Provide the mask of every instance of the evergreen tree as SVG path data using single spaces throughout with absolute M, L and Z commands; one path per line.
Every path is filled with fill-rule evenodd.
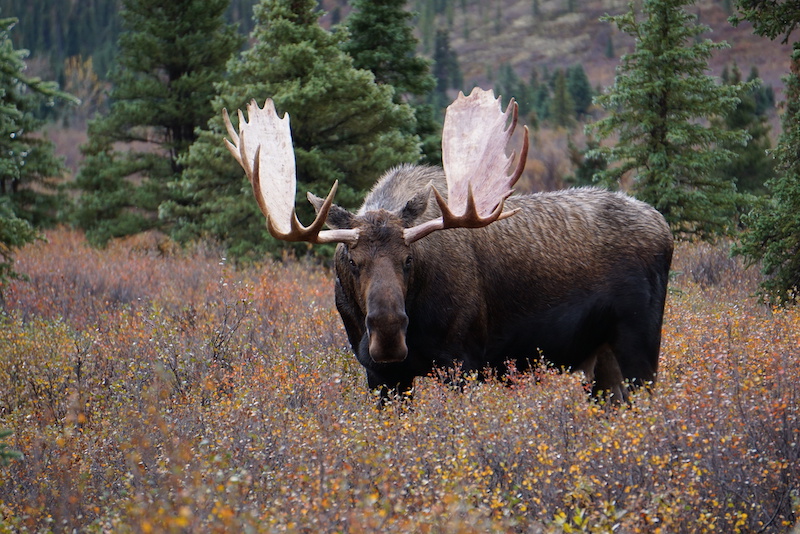
M 550 100 L 549 119 L 554 125 L 567 128 L 574 124 L 575 104 L 568 89 L 566 74 L 563 69 L 559 69 L 554 72 L 553 83 L 553 92 Z
M 755 112 L 758 116 L 762 116 L 769 110 L 775 108 L 775 97 L 773 87 L 764 85 L 762 81 L 759 78 L 758 69 L 754 66 L 752 66 L 748 79 L 749 82 L 757 81 L 758 85 L 753 91 L 753 97 L 755 101 Z
M 508 63 L 503 63 L 499 65 L 497 80 L 493 85 L 495 94 L 502 97 L 502 105 L 504 109 L 513 97 L 519 106 L 519 115 L 526 116 L 531 112 L 530 97 L 530 92 L 527 86 L 518 76 L 512 66 Z
M 603 155 L 597 152 L 600 145 L 592 136 L 586 138 L 586 146 L 584 150 L 579 149 L 572 140 L 568 137 L 568 153 L 570 161 L 576 170 L 572 175 L 565 177 L 564 181 L 574 187 L 589 186 L 594 185 L 594 177 L 607 169 L 608 164 Z
M 16 50 L 11 40 L 10 33 L 17 21 L 14 17 L 0 20 L 0 154 L 0 198 L 4 199 L 15 216 L 23 219 L 36 226 L 54 223 L 57 211 L 65 200 L 56 195 L 56 181 L 64 172 L 63 163 L 55 156 L 53 144 L 37 133 L 44 125 L 44 121 L 36 117 L 42 107 L 52 107 L 56 100 L 75 102 L 74 98 L 59 91 L 56 84 L 25 76 L 27 50 Z
M 213 84 L 222 79 L 226 60 L 241 46 L 242 40 L 233 26 L 226 25 L 222 17 L 229 0 L 124 0 L 122 15 L 125 31 L 120 37 L 118 64 L 112 75 L 111 105 L 109 114 L 90 122 L 88 143 L 83 150 L 86 156 L 75 185 L 82 192 L 73 218 L 93 244 L 103 245 L 111 238 L 165 226 L 158 216 L 159 206 L 170 198 L 170 184 L 179 178 L 182 168 L 179 160 L 196 138 L 195 129 L 205 124 L 213 113 L 210 101 L 213 96 Z
M 2 302 L 3 290 L 8 279 L 21 277 L 13 268 L 13 256 L 16 250 L 37 238 L 38 234 L 33 227 L 52 222 L 63 199 L 59 199 L 52 194 L 56 184 L 53 179 L 60 177 L 64 171 L 62 162 L 54 156 L 53 145 L 37 133 L 43 125 L 42 121 L 35 118 L 34 114 L 43 103 L 51 104 L 55 99 L 70 100 L 69 96 L 59 91 L 54 83 L 26 77 L 24 73 L 27 50 L 16 50 L 10 38 L 10 31 L 18 20 L 12 18 L 0 19 L 0 151 L 4 155 L 0 160 L 0 306 Z
M 734 155 L 723 147 L 746 142 L 746 132 L 725 130 L 717 125 L 704 123 L 703 119 L 724 116 L 736 107 L 743 85 L 717 85 L 714 79 L 706 74 L 709 59 L 713 51 L 727 45 L 697 38 L 709 28 L 696 23 L 696 18 L 683 9 L 694 0 L 643 0 L 643 19 L 637 20 L 633 7 L 621 15 L 605 18 L 636 39 L 634 53 L 623 56 L 613 87 L 594 101 L 608 112 L 608 116 L 586 129 L 597 132 L 600 141 L 618 134 L 617 146 L 599 148 L 598 152 L 617 165 L 600 174 L 599 179 L 606 185 L 617 186 L 623 175 L 632 172 L 634 195 L 660 210 L 677 236 L 709 238 L 729 230 L 736 197 L 734 182 L 713 172 Z
M 763 271 L 768 277 L 762 285 L 765 297 L 772 302 L 783 304 L 796 304 L 800 295 L 800 158 L 796 149 L 800 144 L 800 42 L 794 42 L 793 47 L 790 73 L 785 79 L 786 108 L 782 118 L 782 131 L 773 154 L 776 160 L 776 176 L 766 184 L 771 196 L 759 204 L 744 221 L 749 227 L 735 253 L 746 255 L 753 262 L 761 261 Z M 741 18 L 732 20 L 736 23 L 746 20 L 752 23 L 756 33 L 774 40 L 783 34 L 783 42 L 787 42 L 791 33 L 800 23 L 800 6 L 795 2 L 776 3 L 753 0 L 737 0 Z
M 436 82 L 431 72 L 431 61 L 416 55 L 418 41 L 414 35 L 411 24 L 414 14 L 405 10 L 406 0 L 353 0 L 352 5 L 354 10 L 346 21 L 350 39 L 343 42 L 343 48 L 353 59 L 353 66 L 358 69 L 365 69 L 372 72 L 376 83 L 390 85 L 394 90 L 394 103 L 408 102 L 414 109 L 416 120 L 403 126 L 409 135 L 418 135 L 421 140 L 426 163 L 432 164 L 441 163 L 441 124 L 428 100 Z
M 613 38 L 610 32 L 607 37 L 605 49 L 605 57 L 609 59 L 616 57 L 615 48 L 614 49 Z
M 434 64 L 433 69 L 433 73 L 436 81 L 436 85 L 433 98 L 434 105 L 442 109 L 450 103 L 451 99 L 447 90 L 454 89 L 462 90 L 463 80 L 460 69 L 456 52 L 451 48 L 449 38 L 449 31 L 440 28 L 436 32 L 433 57 Z
M 538 124 L 540 121 L 549 119 L 550 113 L 550 90 L 548 84 L 543 82 L 546 76 L 540 76 L 537 70 L 533 68 L 528 85 L 530 95 L 531 111 L 529 114 L 535 116 L 531 122 Z
M 404 95 L 419 96 L 427 96 L 435 86 L 435 80 L 431 74 L 430 61 L 424 58 L 416 56 L 417 40 L 414 36 L 410 23 L 415 15 L 403 9 L 407 0 L 354 0 L 352 3 L 353 11 L 346 21 L 346 26 L 349 31 L 349 39 L 343 43 L 342 47 L 353 59 L 353 66 L 357 69 L 370 70 L 374 75 L 376 83 L 389 85 L 395 89 L 395 102 L 401 102 Z
M 725 147 L 737 155 L 733 160 L 721 164 L 717 171 L 721 179 L 731 179 L 735 181 L 739 192 L 760 195 L 766 193 L 765 182 L 774 176 L 774 159 L 767 154 L 771 146 L 769 135 L 770 128 L 765 115 L 758 113 L 757 96 L 761 91 L 761 86 L 757 85 L 742 94 L 739 104 L 726 116 L 716 120 L 722 128 L 733 131 L 746 131 L 749 135 L 749 140 L 746 145 L 735 143 Z M 739 68 L 735 64 L 732 69 L 725 68 L 722 79 L 728 85 L 739 85 L 742 80 Z M 750 78 L 751 84 L 761 83 L 758 78 Z
M 584 69 L 581 64 L 575 64 L 567 70 L 566 81 L 569 94 L 574 104 L 574 113 L 578 118 L 586 114 L 591 106 L 594 93 L 593 89 Z
M 11 459 L 20 459 L 24 456 L 18 451 L 10 448 L 4 441 L 0 441 L 0 465 L 7 465 Z M 0 440 L 4 440 L 12 435 L 12 431 L 4 429 L 0 430 Z
M 318 195 L 326 194 L 335 180 L 339 180 L 336 203 L 354 209 L 377 177 L 392 165 L 419 160 L 419 138 L 403 131 L 414 119 L 410 106 L 393 102 L 394 91 L 390 85 L 377 85 L 371 72 L 353 67 L 353 59 L 340 49 L 346 32 L 328 32 L 318 25 L 317 0 L 264 0 L 254 9 L 256 25 L 250 39 L 254 46 L 230 62 L 228 79 L 216 85 L 218 95 L 212 104 L 216 110 L 229 109 L 236 124 L 235 112 L 255 98 L 260 106 L 268 96 L 274 100 L 279 114 L 290 113 L 298 186 L 297 210 L 299 219 L 307 225 L 313 217 L 313 209 L 304 197 L 308 190 Z M 264 217 L 259 211 L 250 186 L 241 169 L 221 142 L 225 131 L 221 117 L 216 114 L 182 161 L 187 167 L 179 186 L 190 201 L 182 205 L 173 202 L 164 209 L 180 221 L 176 237 L 181 240 L 209 237 L 219 240 L 233 257 L 258 256 L 267 251 L 278 251 L 287 245 L 273 241 L 266 231 Z

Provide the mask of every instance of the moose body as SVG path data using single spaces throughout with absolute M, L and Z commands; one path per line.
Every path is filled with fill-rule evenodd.
M 308 195 L 318 214 L 307 228 L 300 223 L 294 213 L 295 165 L 288 115 L 280 119 L 270 99 L 261 110 L 254 101 L 248 106 L 249 124 L 240 110 L 238 135 L 225 111 L 229 150 L 246 171 L 272 236 L 286 241 L 339 242 L 336 254 L 336 303 L 355 354 L 366 369 L 369 387 L 402 393 L 412 389 L 414 377 L 427 375 L 434 367 L 460 364 L 463 371 L 491 368 L 503 373 L 509 360 L 522 370 L 541 355 L 557 366 L 584 371 L 597 391 L 609 391 L 619 400 L 627 397 L 627 384 L 637 386 L 655 380 L 668 276 L 673 247 L 670 229 L 658 211 L 624 194 L 589 188 L 511 197 L 526 162 L 528 141 L 526 128 L 519 158 L 504 152 L 516 125 L 517 107 L 513 100 L 504 113 L 491 91 L 474 90 L 467 98 L 462 94 L 447 109 L 442 137 L 443 168 L 402 166 L 388 172 L 374 187 L 356 214 L 333 204 L 336 183 L 325 199 Z
M 461 228 L 438 232 L 412 244 L 407 251 L 389 246 L 391 221 L 401 220 L 406 206 L 426 197 L 418 193 L 431 183 L 439 190 L 446 190 L 442 169 L 405 166 L 387 173 L 367 198 L 358 215 L 363 221 L 369 213 L 374 224 L 362 227 L 362 241 L 354 246 L 341 244 L 336 252 L 336 304 L 356 356 L 366 370 L 369 387 L 406 392 L 412 388 L 414 377 L 429 374 L 434 367 L 460 365 L 465 372 L 492 368 L 502 375 L 509 360 L 522 370 L 541 356 L 557 366 L 583 370 L 595 383 L 595 391 L 611 391 L 619 398 L 627 397 L 623 380 L 638 385 L 656 378 L 662 321 L 673 243 L 669 228 L 657 210 L 626 195 L 593 188 L 582 188 L 508 198 L 505 207 L 522 209 L 514 216 L 479 229 Z M 370 354 L 369 314 L 406 316 L 389 323 L 388 329 L 405 329 L 406 354 Z M 428 202 L 423 212 L 402 224 L 413 225 L 440 216 L 436 203 Z M 372 293 L 383 291 L 391 296 L 370 300 Z M 397 344 L 398 335 L 386 333 L 387 343 Z M 378 245 L 369 243 L 366 236 L 372 234 Z M 369 275 L 368 285 L 358 279 Z M 405 266 L 399 277 L 398 264 Z

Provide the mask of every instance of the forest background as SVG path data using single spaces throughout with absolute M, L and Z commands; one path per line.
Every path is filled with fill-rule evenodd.
M 633 50 L 633 39 L 599 18 L 607 14 L 618 14 L 626 9 L 628 0 L 593 0 L 579 3 L 566 0 L 496 0 L 489 2 L 462 0 L 419 1 L 409 3 L 408 8 L 417 14 L 413 23 L 419 43 L 418 54 L 433 58 L 437 30 L 446 28 L 450 47 L 457 58 L 461 80 L 459 89 L 468 90 L 472 87 L 497 88 L 496 93 L 521 99 L 513 85 L 518 81 L 527 84 L 534 72 L 546 79 L 549 72 L 581 66 L 596 94 L 612 84 L 620 56 Z M 80 147 L 85 143 L 87 120 L 106 107 L 107 75 L 112 64 L 121 27 L 119 0 L 93 0 L 78 3 L 49 0 L 33 3 L 22 0 L 1 0 L 0 14 L 21 19 L 11 35 L 16 47 L 29 50 L 28 74 L 59 82 L 61 88 L 82 99 L 79 108 L 66 107 L 48 128 L 48 133 L 73 174 L 81 163 Z M 710 74 L 718 76 L 735 65 L 746 78 L 755 67 L 764 87 L 774 88 L 776 102 L 783 101 L 783 77 L 789 70 L 791 46 L 755 35 L 749 22 L 734 26 L 727 20 L 734 11 L 730 0 L 700 0 L 689 10 L 713 31 L 702 37 L 727 42 L 731 47 L 715 52 L 709 63 Z M 562 188 L 576 166 L 569 157 L 568 136 L 579 145 L 583 140 L 582 124 L 575 122 L 568 131 L 543 124 L 534 137 L 532 156 L 521 185 L 523 192 Z M 225 19 L 236 24 L 244 37 L 253 29 L 252 8 L 256 0 L 231 0 Z M 341 22 L 352 9 L 345 1 L 325 0 L 319 3 L 323 13 L 319 21 L 327 29 Z M 780 127 L 776 110 L 769 112 L 770 136 L 776 140 Z M 533 122 L 525 113 L 521 118 L 522 124 Z M 596 110 L 588 110 L 590 120 L 597 117 Z
M 281 249 L 260 249 L 238 262 L 220 241 L 197 239 L 178 244 L 161 228 L 90 238 L 95 228 L 52 227 L 39 220 L 47 238 L 14 249 L 15 269 L 27 279 L 4 280 L 0 327 L 0 532 L 112 531 L 149 532 L 217 531 L 358 532 L 787 532 L 796 527 L 800 505 L 800 310 L 768 304 L 757 295 L 765 276 L 730 255 L 731 241 L 678 243 L 667 305 L 659 380 L 652 396 L 643 392 L 628 406 L 613 410 L 587 400 L 581 378 L 543 367 L 505 382 L 470 380 L 459 393 L 439 379 L 419 379 L 413 411 L 395 404 L 380 412 L 349 349 L 332 301 L 332 275 L 324 260 L 297 249 L 280 257 Z M 476 84 L 518 97 L 534 139 L 522 191 L 540 191 L 583 182 L 588 144 L 583 126 L 609 112 L 591 104 L 579 110 L 577 99 L 554 98 L 546 106 L 534 99 L 534 85 L 553 97 L 569 72 L 585 74 L 595 95 L 613 84 L 620 56 L 634 50 L 634 39 L 599 17 L 626 12 L 627 1 L 482 2 L 465 0 L 410 3 L 420 55 L 434 59 L 434 84 L 447 98 L 432 101 L 433 108 Z M 89 134 L 90 123 L 113 108 L 115 42 L 120 33 L 117 2 L 13 2 L 0 3 L 0 16 L 20 19 L 7 33 L 17 48 L 30 48 L 25 75 L 55 80 L 81 104 L 61 102 L 34 110 L 68 169 L 58 190 L 64 202 L 77 201 L 93 184 L 80 182 L 82 169 L 109 169 L 102 129 Z M 724 85 L 758 68 L 768 141 L 774 146 L 794 108 L 780 104 L 795 88 L 781 78 L 790 70 L 792 46 L 756 36 L 748 23 L 730 25 L 731 2 L 708 0 L 687 8 L 713 29 L 712 38 L 732 45 L 712 54 L 708 71 Z M 222 7 L 243 41 L 255 27 L 249 15 L 253 2 L 203 2 Z M 347 5 L 323 2 L 325 29 L 348 19 Z M 263 223 L 248 190 L 238 206 Z M 203 138 L 228 159 L 216 131 Z M 302 126 L 302 108 L 292 112 L 293 125 Z M 258 51 L 257 38 L 242 46 Z M 308 32 L 323 45 L 328 36 Z M 231 77 L 249 75 L 243 67 Z

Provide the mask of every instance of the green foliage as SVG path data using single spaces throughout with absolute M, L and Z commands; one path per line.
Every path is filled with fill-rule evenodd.
M 764 92 L 759 79 L 752 72 L 748 80 L 752 87 L 749 91 L 743 92 L 735 109 L 721 119 L 716 124 L 729 131 L 747 131 L 749 139 L 746 145 L 736 143 L 724 146 L 737 156 L 731 161 L 722 163 L 716 171 L 721 178 L 735 180 L 738 192 L 748 194 L 763 195 L 766 191 L 765 182 L 774 176 L 775 161 L 768 152 L 772 146 L 769 135 L 770 129 L 764 109 L 759 110 L 758 98 L 764 98 Z M 734 65 L 732 69 L 723 71 L 722 80 L 728 85 L 738 85 L 742 82 L 740 70 Z M 766 102 L 761 103 L 766 107 Z
M 20 19 L 17 41 L 38 57 L 50 58 L 51 67 L 55 73 L 57 80 L 61 78 L 65 61 L 73 56 L 93 57 L 96 68 L 104 77 L 110 67 L 115 51 L 115 43 L 120 31 L 119 22 L 119 0 L 89 0 L 77 2 L 63 2 L 59 0 L 39 0 L 32 2 L 25 0 L 1 0 L 0 4 L 2 11 L 13 15 Z
M 14 253 L 25 244 L 37 239 L 38 235 L 34 227 L 52 223 L 65 199 L 55 194 L 56 181 L 64 172 L 62 161 L 54 156 L 52 144 L 39 134 L 44 122 L 34 116 L 41 105 L 52 105 L 55 100 L 72 101 L 71 97 L 59 91 L 54 83 L 24 76 L 26 50 L 15 50 L 9 33 L 18 20 L 12 18 L 0 19 L 0 152 L 3 156 L 0 160 L 0 306 L 10 279 L 22 277 L 14 269 Z
M 342 43 L 342 49 L 353 58 L 353 68 L 369 70 L 373 73 L 376 83 L 389 85 L 395 89 L 395 101 L 400 102 L 404 96 L 425 96 L 436 86 L 430 70 L 430 61 L 416 55 L 417 41 L 410 24 L 415 15 L 403 9 L 407 0 L 355 0 L 351 3 L 353 11 L 344 23 L 349 33 L 349 39 Z
M 594 95 L 594 91 L 583 67 L 581 64 L 576 64 L 566 70 L 566 84 L 567 90 L 574 104 L 574 113 L 578 118 L 588 113 Z
M 49 60 L 49 68 L 55 73 L 54 78 L 64 85 L 62 78 L 67 74 L 66 66 L 70 58 L 81 57 L 92 60 L 95 70 L 102 79 L 106 78 L 112 69 L 117 51 L 117 42 L 122 30 L 122 22 L 120 14 L 120 0 L 87 0 L 67 2 L 60 0 L 38 0 L 34 3 L 27 0 L 0 0 L 0 11 L 13 15 L 19 19 L 15 44 L 29 50 L 37 58 Z M 240 32 L 245 36 L 252 28 L 252 9 L 257 0 L 230 0 L 225 16 L 226 20 L 238 24 Z
M 550 76 L 546 70 L 540 73 L 536 68 L 532 69 L 528 84 L 524 82 L 509 63 L 501 63 L 498 69 L 497 78 L 494 84 L 495 93 L 503 97 L 504 107 L 512 97 L 518 102 L 520 115 L 527 118 L 534 126 L 541 121 L 546 120 L 556 126 L 571 127 L 577 119 L 584 117 L 592 103 L 593 90 L 581 64 L 576 64 L 566 70 L 558 69 Z
M 607 37 L 605 51 L 605 57 L 609 59 L 615 58 L 616 54 L 614 46 L 612 34 L 609 33 Z
M 800 4 L 792 0 L 735 0 L 738 13 L 730 18 L 730 22 L 736 25 L 744 21 L 752 22 L 754 31 L 758 35 L 765 36 L 772 40 L 783 35 L 782 43 L 787 43 L 790 35 L 797 27 L 800 22 Z
M 168 227 L 172 221 L 158 218 L 160 205 L 170 199 L 174 191 L 170 186 L 180 175 L 182 168 L 179 160 L 196 138 L 195 129 L 205 124 L 214 112 L 210 104 L 214 83 L 221 80 L 227 60 L 243 43 L 234 27 L 225 24 L 222 16 L 228 5 L 228 0 L 183 0 L 166 3 L 156 0 L 124 0 L 122 16 L 125 30 L 119 40 L 120 52 L 112 76 L 111 106 L 108 114 L 91 122 L 89 128 L 89 142 L 83 149 L 86 157 L 74 184 L 81 193 L 73 219 L 82 228 L 93 243 L 103 246 L 110 239 L 154 228 Z
M 425 164 L 441 164 L 441 120 L 438 120 L 433 108 L 428 103 L 431 91 L 436 87 L 436 81 L 431 72 L 431 61 L 416 55 L 418 42 L 413 33 L 411 23 L 415 15 L 405 10 L 406 0 L 356 0 L 352 3 L 353 11 L 345 23 L 350 36 L 342 45 L 343 50 L 353 58 L 353 66 L 358 69 L 364 69 L 372 72 L 376 83 L 390 85 L 394 90 L 394 103 L 408 103 L 413 107 L 416 119 L 401 127 L 407 135 L 416 135 L 421 139 Z
M 551 122 L 558 127 L 568 128 L 574 125 L 576 104 L 568 88 L 567 77 L 563 69 L 557 69 L 554 73 L 552 83 L 553 87 L 548 115 Z
M 448 30 L 440 28 L 436 31 L 434 44 L 433 59 L 433 74 L 436 80 L 436 85 L 433 97 L 433 102 L 435 106 L 442 109 L 448 105 L 452 100 L 447 91 L 451 89 L 463 90 L 463 80 L 456 52 L 451 48 L 449 34 Z
M 39 234 L 28 221 L 17 217 L 14 213 L 7 198 L 0 197 L 0 308 L 4 307 L 4 295 L 10 279 L 24 279 L 24 276 L 14 270 L 14 253 L 27 244 L 40 238 Z
M 419 138 L 408 133 L 414 120 L 413 110 L 407 105 L 395 103 L 393 87 L 376 83 L 371 72 L 353 67 L 353 61 L 341 48 L 347 32 L 328 32 L 319 26 L 315 0 L 265 0 L 255 9 L 256 25 L 251 38 L 254 46 L 230 62 L 228 79 L 216 85 L 217 95 L 213 103 L 214 110 L 228 109 L 236 123 L 235 110 L 242 109 L 254 98 L 261 106 L 266 98 L 272 98 L 280 115 L 290 114 L 297 169 L 298 190 L 297 207 L 299 219 L 307 225 L 313 217 L 313 208 L 305 199 L 307 190 L 324 197 L 336 179 L 340 181 L 336 202 L 350 209 L 359 204 L 365 192 L 383 171 L 402 162 L 416 162 L 419 158 Z M 267 251 L 279 252 L 285 245 L 274 241 L 266 232 L 264 218 L 259 211 L 244 173 L 222 144 L 225 128 L 218 113 L 211 120 L 182 162 L 187 168 L 177 186 L 184 201 L 163 206 L 164 215 L 178 221 L 174 237 L 183 241 L 209 236 L 221 242 L 233 257 L 258 257 Z M 304 244 L 297 251 L 307 250 Z
M 594 185 L 594 176 L 605 171 L 609 165 L 603 155 L 596 150 L 600 147 L 599 142 L 591 137 L 587 137 L 585 149 L 581 150 L 573 141 L 570 136 L 568 139 L 568 152 L 570 161 L 575 170 L 573 174 L 564 178 L 565 182 L 574 187 L 589 186 Z
M 753 262 L 761 261 L 763 271 L 768 277 L 761 286 L 766 300 L 781 304 L 795 304 L 800 296 L 800 162 L 796 147 L 800 145 L 800 45 L 795 43 L 792 61 L 792 72 L 786 79 L 786 108 L 782 118 L 782 131 L 776 148 L 772 153 L 776 161 L 776 176 L 765 184 L 771 196 L 756 205 L 745 221 L 749 229 L 743 234 L 741 245 L 735 252 L 745 255 Z
M 618 135 L 616 146 L 597 149 L 612 165 L 597 177 L 600 183 L 617 188 L 624 176 L 630 174 L 633 181 L 632 190 L 636 197 L 652 205 L 662 213 L 677 237 L 711 239 L 730 230 L 736 198 L 734 182 L 713 172 L 735 155 L 724 147 L 747 142 L 747 133 L 740 130 L 726 130 L 717 125 L 704 123 L 706 119 L 724 116 L 734 110 L 742 93 L 752 86 L 744 84 L 719 85 L 706 73 L 711 52 L 727 45 L 698 38 L 709 28 L 696 22 L 696 18 L 683 9 L 694 0 L 644 0 L 642 17 L 638 21 L 633 6 L 626 13 L 605 19 L 636 39 L 635 52 L 623 56 L 613 87 L 594 101 L 608 112 L 608 116 L 588 127 L 601 141 Z
M 531 110 L 529 94 L 529 89 L 526 85 L 519 77 L 513 67 L 508 63 L 501 63 L 498 69 L 497 78 L 493 85 L 495 94 L 502 97 L 502 105 L 504 109 L 513 97 L 519 105 L 519 114 L 522 116 L 527 116 Z
M 800 160 L 796 150 L 800 143 L 800 43 L 793 43 L 790 74 L 785 78 L 786 107 L 782 117 L 782 131 L 775 149 L 772 154 L 776 161 L 775 177 L 766 183 L 770 196 L 756 205 L 745 221 L 749 228 L 735 252 L 744 255 L 753 263 L 760 261 L 764 273 L 768 276 L 761 286 L 763 295 L 768 301 L 780 304 L 796 304 L 800 295 Z M 755 33 L 774 40 L 782 35 L 784 44 L 800 22 L 800 5 L 790 1 L 736 0 L 739 14 L 730 20 L 735 24 L 746 20 L 753 24 Z
M 7 444 L 2 441 L 0 441 L 0 465 L 5 465 L 12 459 L 18 459 L 22 458 L 22 454 L 20 452 L 13 449 L 9 448 Z M 13 434 L 13 432 L 9 430 L 0 430 L 0 440 L 7 438 Z
M 55 195 L 57 182 L 64 172 L 63 162 L 55 156 L 52 143 L 40 134 L 44 121 L 35 117 L 40 108 L 54 105 L 57 100 L 74 102 L 74 98 L 58 90 L 57 84 L 25 76 L 27 50 L 16 50 L 9 35 L 17 20 L 12 18 L 0 19 L 0 152 L 3 156 L 0 160 L 0 199 L 5 199 L 14 215 L 27 221 L 36 226 L 52 224 L 64 202 L 63 198 Z

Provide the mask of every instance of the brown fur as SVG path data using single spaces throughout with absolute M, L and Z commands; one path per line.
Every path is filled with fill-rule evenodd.
M 438 216 L 438 206 L 429 198 L 430 182 L 444 195 L 447 191 L 443 173 L 438 168 L 404 166 L 388 172 L 375 186 L 356 216 L 343 212 L 329 216 L 328 223 L 360 228 L 360 238 L 354 245 L 339 245 L 336 256 L 336 302 L 355 353 L 367 371 L 370 387 L 411 389 L 414 377 L 429 373 L 434 366 L 460 364 L 464 370 L 481 370 L 488 366 L 503 372 L 508 359 L 522 369 L 542 351 L 545 358 L 559 366 L 584 369 L 595 382 L 595 390 L 610 390 L 618 398 L 626 396 L 623 380 L 638 385 L 655 380 L 666 286 L 673 247 L 671 233 L 662 216 L 649 206 L 623 194 L 588 188 L 513 197 L 507 201 L 507 208 L 522 208 L 519 214 L 481 229 L 458 229 L 438 231 L 407 247 L 402 240 L 402 228 Z M 403 340 L 408 348 L 389 347 Z M 407 319 L 407 331 L 397 332 Z M 370 346 L 381 354 L 370 354 Z

